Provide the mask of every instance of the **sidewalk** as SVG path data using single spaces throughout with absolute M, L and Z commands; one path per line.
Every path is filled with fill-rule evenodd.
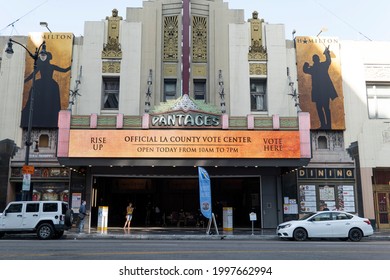
M 80 235 L 75 228 L 65 232 L 64 238 L 71 239 L 119 239 L 168 240 L 201 240 L 224 239 L 249 240 L 279 240 L 274 229 L 255 229 L 252 233 L 252 228 L 239 228 L 232 231 L 227 231 L 219 230 L 219 236 L 212 229 L 212 234 L 208 235 L 207 236 L 205 228 L 158 227 L 136 227 L 129 229 L 131 230 L 115 227 L 111 227 L 104 231 L 99 231 L 95 228 L 87 229 L 82 233 Z M 390 230 L 376 230 L 372 236 L 368 237 L 370 239 L 390 241 Z

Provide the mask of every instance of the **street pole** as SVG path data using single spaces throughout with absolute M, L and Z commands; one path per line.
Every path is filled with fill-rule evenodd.
M 28 123 L 26 138 L 25 145 L 25 159 L 24 166 L 27 167 L 29 166 L 30 151 L 30 147 L 32 144 L 31 137 L 31 133 L 33 121 L 33 114 L 35 91 L 35 84 L 37 68 L 37 61 L 39 57 L 43 61 L 45 61 L 47 57 L 45 40 L 36 49 L 34 54 L 29 51 L 24 45 L 18 42 L 13 40 L 10 37 L 7 48 L 5 51 L 10 57 L 14 52 L 12 47 L 12 43 L 15 43 L 23 47 L 34 61 L 33 68 L 33 72 L 32 83 L 29 108 Z M 31 174 L 23 174 L 22 200 L 23 201 L 28 200 L 31 187 Z
M 32 144 L 31 138 L 31 134 L 33 119 L 34 98 L 35 96 L 35 83 L 36 77 L 37 63 L 37 59 L 34 59 L 33 72 L 32 84 L 31 91 L 30 102 L 29 106 L 28 125 L 25 144 L 25 166 L 29 165 L 30 152 L 30 148 Z M 29 197 L 29 193 L 31 189 L 31 178 L 28 178 L 27 186 L 28 190 L 23 189 L 22 192 L 22 201 L 26 201 Z M 27 175 L 30 176 L 32 175 Z

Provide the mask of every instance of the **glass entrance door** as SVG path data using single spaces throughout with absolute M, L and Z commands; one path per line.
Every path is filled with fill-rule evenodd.
M 390 191 L 380 191 L 376 193 L 375 200 L 377 211 L 377 216 L 376 218 L 378 222 L 378 227 L 382 229 L 389 229 L 390 227 Z

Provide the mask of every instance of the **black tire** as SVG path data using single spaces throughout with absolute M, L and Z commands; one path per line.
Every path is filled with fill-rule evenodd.
M 59 239 L 64 235 L 64 231 L 56 231 L 54 234 L 53 238 L 55 239 Z
M 294 230 L 293 237 L 295 241 L 305 241 L 308 237 L 308 235 L 305 229 L 303 228 L 298 228 Z
M 37 231 L 37 235 L 39 239 L 43 240 L 47 240 L 53 238 L 54 232 L 53 226 L 47 223 L 42 223 L 44 224 L 39 225 Z
M 73 211 L 72 209 L 68 209 L 66 212 L 65 217 L 65 225 L 70 228 L 71 228 L 72 224 L 73 224 L 74 214 L 73 216 Z
M 349 231 L 349 235 L 348 236 L 351 241 L 356 242 L 360 241 L 363 237 L 363 234 L 361 230 L 357 228 L 354 228 Z

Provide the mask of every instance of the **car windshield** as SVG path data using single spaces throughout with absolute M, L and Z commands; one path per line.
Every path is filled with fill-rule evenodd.
M 306 214 L 302 217 L 297 220 L 305 220 L 309 218 L 315 214 L 317 213 L 308 213 Z

